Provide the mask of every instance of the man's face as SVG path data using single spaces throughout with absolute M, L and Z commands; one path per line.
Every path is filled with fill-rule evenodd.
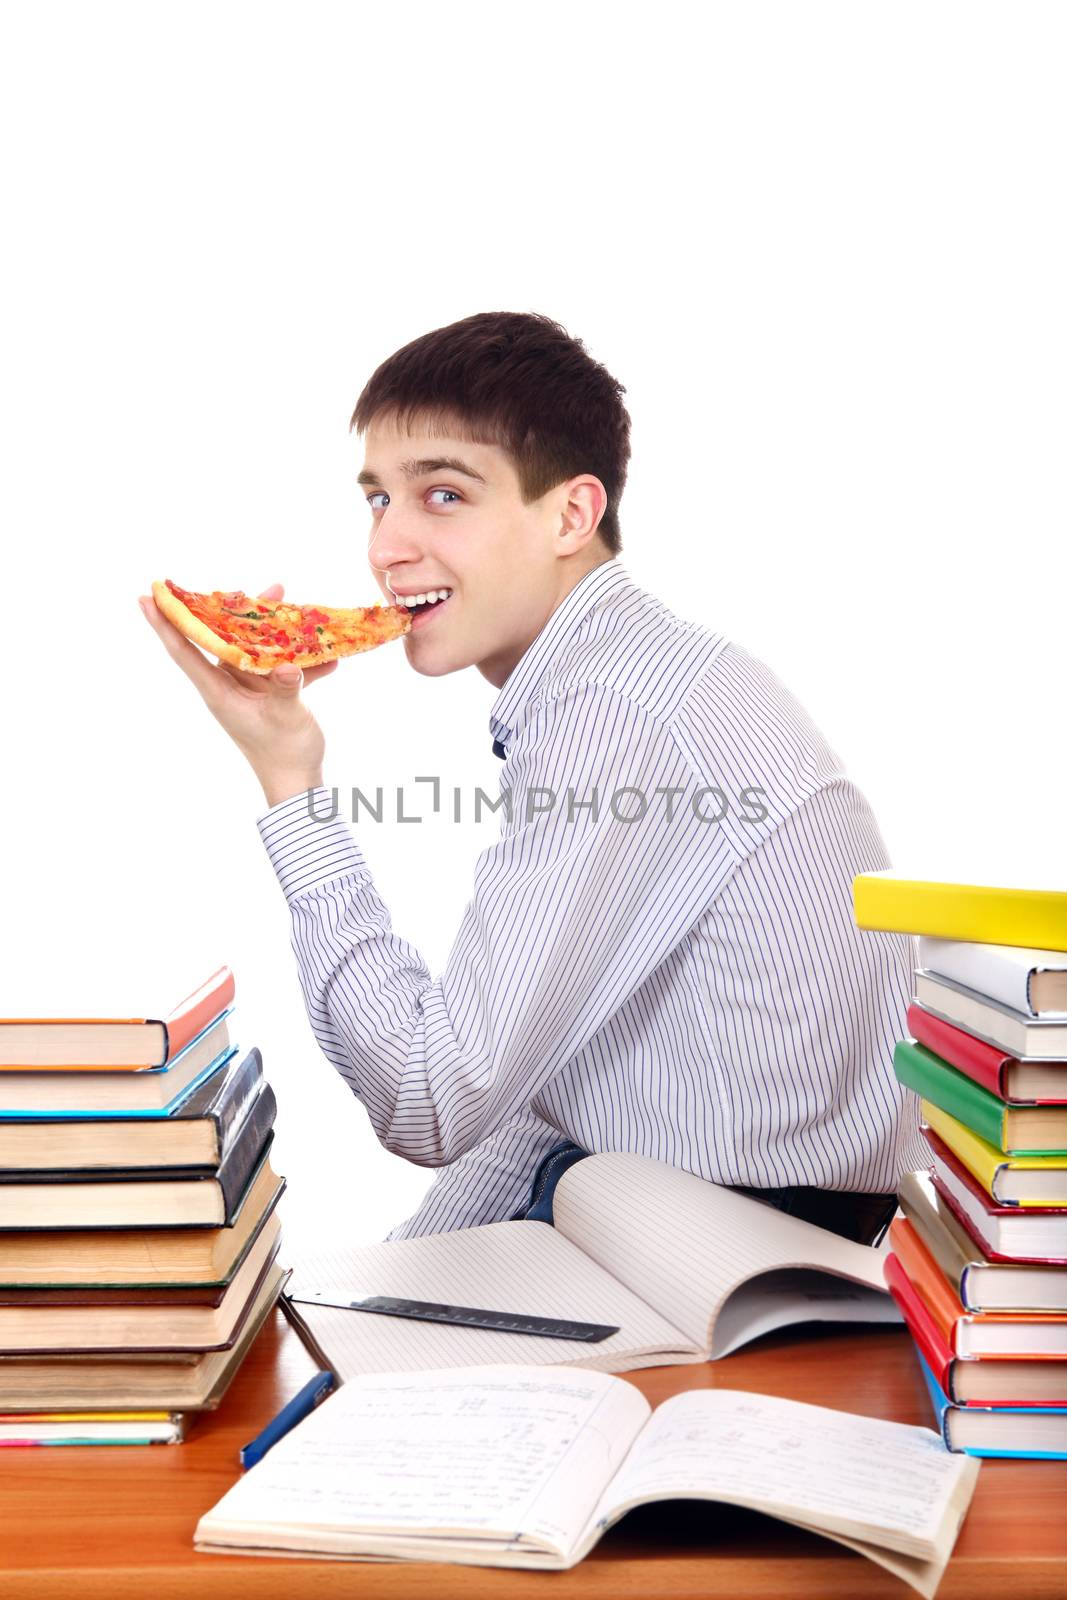
M 451 590 L 448 599 L 417 609 L 403 644 L 410 664 L 423 675 L 438 676 L 474 665 L 499 688 L 575 578 L 575 566 L 592 567 L 609 554 L 598 537 L 575 548 L 567 536 L 571 485 L 562 484 L 534 503 L 523 505 L 515 471 L 502 449 L 447 436 L 402 432 L 385 421 L 366 430 L 364 465 L 358 480 L 371 512 L 368 561 L 385 599 L 390 605 L 427 591 Z

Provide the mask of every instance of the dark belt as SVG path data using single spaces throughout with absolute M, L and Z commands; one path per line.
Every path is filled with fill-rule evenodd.
M 873 1193 L 798 1186 L 764 1189 L 735 1186 L 736 1191 L 849 1239 L 868 1245 L 878 1244 L 897 1210 L 896 1193 Z
M 896 1210 L 896 1193 L 874 1193 L 795 1186 L 762 1189 L 742 1186 L 731 1186 L 737 1192 L 857 1242 L 874 1245 L 880 1241 Z M 512 1218 L 552 1222 L 552 1204 L 555 1187 L 564 1172 L 589 1152 L 567 1139 L 549 1151 L 538 1166 L 527 1203 Z

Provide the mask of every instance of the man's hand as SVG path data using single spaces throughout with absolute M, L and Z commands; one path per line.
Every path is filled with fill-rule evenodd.
M 159 612 L 151 596 L 139 596 L 140 607 L 170 655 L 192 681 L 207 706 L 246 757 L 260 781 L 268 806 L 321 784 L 325 740 L 319 725 L 300 699 L 301 686 L 332 672 L 339 663 L 335 660 L 301 670 L 291 663 L 282 663 L 266 675 L 243 672 L 223 662 L 212 662 Z M 260 594 L 259 599 L 277 601 L 283 598 L 283 585 L 274 584 Z

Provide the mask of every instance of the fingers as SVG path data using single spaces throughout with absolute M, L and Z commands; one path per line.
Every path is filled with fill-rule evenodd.
M 284 590 L 284 586 L 279 583 L 275 583 L 260 592 L 257 598 L 270 601 L 278 601 L 283 598 Z
M 143 613 L 171 656 L 206 696 L 222 675 L 228 676 L 246 690 L 265 692 L 272 688 L 290 694 L 336 670 L 340 661 L 335 659 L 303 668 L 302 679 L 293 672 L 291 663 L 285 663 L 281 678 L 277 677 L 278 667 L 268 674 L 248 673 L 226 662 L 211 663 L 159 610 L 152 597 L 141 595 L 138 600 Z M 262 598 L 280 598 L 282 585 L 278 584 L 263 592 Z M 270 590 L 278 590 L 277 596 L 271 594 Z

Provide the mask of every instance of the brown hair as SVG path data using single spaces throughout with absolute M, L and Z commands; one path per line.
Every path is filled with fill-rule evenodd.
M 502 448 L 515 467 L 523 503 L 528 505 L 567 479 L 588 472 L 604 484 L 608 501 L 596 531 L 614 556 L 622 550 L 618 511 L 630 455 L 630 419 L 621 399 L 626 390 L 559 323 L 536 313 L 482 312 L 429 332 L 402 347 L 377 368 L 359 396 L 349 427 L 361 434 L 379 416 L 394 418 L 402 429 L 418 421 L 428 430 Z

